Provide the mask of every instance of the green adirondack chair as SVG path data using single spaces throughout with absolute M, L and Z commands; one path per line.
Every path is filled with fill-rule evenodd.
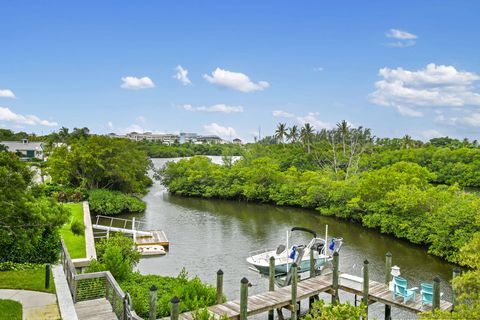
M 409 300 L 413 298 L 414 302 L 416 297 L 416 292 L 418 289 L 417 287 L 411 288 L 407 288 L 407 280 L 401 277 L 394 277 L 394 286 L 393 297 L 395 301 L 397 297 L 402 297 L 403 299 L 403 303 L 407 303 Z

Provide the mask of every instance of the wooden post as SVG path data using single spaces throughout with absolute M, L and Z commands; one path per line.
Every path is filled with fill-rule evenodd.
M 217 304 L 221 304 L 223 301 L 223 276 L 224 274 L 222 270 L 220 268 L 217 272 L 217 277 L 216 296 L 216 302 Z
M 437 276 L 435 276 L 433 280 L 433 295 L 432 308 L 433 312 L 440 307 L 440 278 Z
M 174 296 L 171 300 L 171 320 L 178 320 L 179 318 L 179 303 L 180 301 L 178 297 Z
M 45 267 L 45 288 L 48 289 L 49 289 L 50 285 L 50 264 L 47 263 Z
M 459 276 L 460 274 L 460 269 L 457 267 L 456 266 L 453 270 L 453 275 L 452 280 Z M 457 304 L 457 302 L 455 290 L 454 289 L 452 293 L 453 305 L 453 310 Z
M 312 247 L 310 250 L 310 278 L 312 278 L 316 276 L 315 265 L 314 255 L 314 251 Z M 314 295 L 309 298 L 309 309 L 311 309 L 313 302 L 314 304 L 315 299 Z
M 249 282 L 247 278 L 245 278 L 245 277 L 241 279 L 240 301 L 240 320 L 247 320 L 247 316 L 248 290 L 248 286 Z
M 366 313 L 366 319 L 368 319 L 368 311 L 369 291 L 369 275 L 368 264 L 369 264 L 368 260 L 366 260 L 364 261 L 363 270 L 363 301 L 365 305 Z
M 338 252 L 334 252 L 333 257 L 333 265 L 332 284 L 332 288 L 334 292 L 333 291 L 331 302 L 334 306 L 335 305 L 339 302 L 338 293 L 338 287 L 339 279 L 338 281 L 339 275 L 339 254 Z
M 292 266 L 292 270 L 291 293 L 291 303 L 292 307 L 291 320 L 297 320 L 297 285 L 298 281 L 297 264 L 293 262 Z
M 274 291 L 275 289 L 275 282 L 274 284 L 275 278 L 275 257 L 273 256 L 271 256 L 269 260 L 269 291 Z M 274 320 L 274 310 L 269 310 L 268 315 L 268 320 Z
M 388 287 L 389 285 L 389 283 L 392 279 L 391 271 L 392 263 L 392 254 L 391 252 L 387 252 L 386 254 L 385 267 L 385 283 Z M 391 320 L 391 308 L 389 305 L 385 305 L 385 320 Z
M 149 314 L 149 320 L 155 320 L 156 318 L 156 310 L 157 292 L 157 287 L 154 285 L 152 285 L 150 289 Z

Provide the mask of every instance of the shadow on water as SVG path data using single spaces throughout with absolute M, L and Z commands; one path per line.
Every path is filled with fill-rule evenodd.
M 410 286 L 417 286 L 422 282 L 431 282 L 434 276 L 439 275 L 442 279 L 442 290 L 446 299 L 451 300 L 451 290 L 449 286 L 453 265 L 426 253 L 425 249 L 366 228 L 356 223 L 323 216 L 312 210 L 252 203 L 207 199 L 179 197 L 168 194 L 165 188 L 157 182 L 152 187 L 144 199 L 147 204 L 146 213 L 135 216 L 146 221 L 149 229 L 164 229 L 171 243 L 170 251 L 166 256 L 142 259 L 138 269 L 143 273 L 147 273 L 176 276 L 184 266 L 191 275 L 197 275 L 203 280 L 215 284 L 215 272 L 220 268 L 225 272 L 224 281 L 225 292 L 228 298 L 237 298 L 239 293 L 239 280 L 245 276 L 255 285 L 249 291 L 256 294 L 267 289 L 268 283 L 266 279 L 248 269 L 248 265 L 245 260 L 252 251 L 265 248 L 274 248 L 285 240 L 285 231 L 295 226 L 303 226 L 316 231 L 324 237 L 325 225 L 329 225 L 329 236 L 340 236 L 344 238 L 344 245 L 340 253 L 340 271 L 362 275 L 363 260 L 368 259 L 370 263 L 370 276 L 372 280 L 383 281 L 385 255 L 389 250 L 393 255 L 393 264 L 400 266 L 402 275 L 409 280 Z M 300 234 L 292 241 L 302 243 L 309 240 L 308 234 Z M 154 158 L 154 164 L 158 167 L 164 164 L 166 160 Z M 377 316 L 381 316 L 383 306 L 377 305 L 370 310 L 377 310 Z

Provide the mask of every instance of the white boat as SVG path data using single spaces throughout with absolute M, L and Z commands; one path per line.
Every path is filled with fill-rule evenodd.
M 300 227 L 293 227 L 287 234 L 287 238 L 286 245 L 281 245 L 276 249 L 269 249 L 256 251 L 252 252 L 246 260 L 252 266 L 262 274 L 269 275 L 269 264 L 270 257 L 275 257 L 275 275 L 283 275 L 287 274 L 293 263 L 297 263 L 299 273 L 310 270 L 310 253 L 313 249 L 313 256 L 315 260 L 314 266 L 316 270 L 321 270 L 325 264 L 333 259 L 333 252 L 339 251 L 343 243 L 343 238 L 333 238 L 328 243 L 328 227 L 327 225 L 325 238 L 319 238 L 314 231 Z M 289 248 L 290 232 L 300 231 L 307 232 L 313 235 L 312 240 L 306 245 L 293 245 Z
M 159 245 L 141 245 L 137 246 L 137 251 L 141 253 L 141 255 L 165 255 L 166 253 L 165 249 L 163 246 Z

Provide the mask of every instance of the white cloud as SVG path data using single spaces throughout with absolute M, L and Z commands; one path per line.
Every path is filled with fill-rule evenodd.
M 296 119 L 301 125 L 308 123 L 312 125 L 316 130 L 327 129 L 331 129 L 335 126 L 327 122 L 324 122 L 316 117 L 320 114 L 317 112 L 309 112 L 307 115 L 303 116 L 297 116 Z
M 135 119 L 139 122 L 144 123 L 146 122 L 146 118 L 144 116 L 140 115 Z
M 131 76 L 121 77 L 122 82 L 121 87 L 125 89 L 136 90 L 151 88 L 154 88 L 155 86 L 154 82 L 148 77 L 144 76 L 146 77 L 139 78 Z
M 408 107 L 397 105 L 399 106 L 396 106 L 398 113 L 404 116 L 413 117 L 422 117 L 423 115 L 423 113 L 421 112 Z
M 112 121 L 108 121 L 107 123 L 107 127 L 111 130 L 115 129 L 114 128 L 113 122 Z
M 187 104 L 180 106 L 184 109 L 188 111 L 196 112 L 221 113 L 237 113 L 242 112 L 244 111 L 242 106 L 231 106 L 224 104 L 217 104 L 210 106 L 201 106 L 195 107 L 189 104 Z
M 188 77 L 188 70 L 184 69 L 181 65 L 177 65 L 175 69 L 176 73 L 173 77 L 178 80 L 185 86 L 190 85 L 191 83 L 190 79 Z
M 17 125 L 30 125 L 53 126 L 58 126 L 57 122 L 52 122 L 45 120 L 40 119 L 40 118 L 34 115 L 23 115 L 15 113 L 8 108 L 4 107 L 0 107 L 0 121 L 6 121 L 11 122 Z
M 224 87 L 230 88 L 238 91 L 245 92 L 262 91 L 270 86 L 268 82 L 264 81 L 260 81 L 257 83 L 252 82 L 248 76 L 242 73 L 238 72 L 233 72 L 218 68 L 217 68 L 212 72 L 211 76 L 207 74 L 203 76 L 209 83 Z
M 220 125 L 216 123 L 212 123 L 203 126 L 204 130 L 209 134 L 217 135 L 223 138 L 230 139 L 228 138 L 232 137 L 236 136 L 236 131 L 231 127 L 225 127 Z
M 324 68 L 322 67 L 314 67 L 313 70 L 315 72 L 320 72 L 324 70 Z
M 0 89 L 0 98 L 16 98 L 15 94 L 9 89 Z
M 404 108 L 449 107 L 457 108 L 469 105 L 474 106 L 480 106 L 480 93 L 475 91 L 474 82 L 480 80 L 480 76 L 474 73 L 465 71 L 458 71 L 454 66 L 437 65 L 430 63 L 425 68 L 415 71 L 411 71 L 400 68 L 395 69 L 383 68 L 379 70 L 379 74 L 383 79 L 375 83 L 376 90 L 369 95 L 372 102 L 378 105 L 396 107 L 401 113 L 400 109 Z
M 295 115 L 291 113 L 286 112 L 281 110 L 274 110 L 272 113 L 272 114 L 274 117 L 285 118 L 291 118 L 295 117 Z
M 407 47 L 415 45 L 416 43 L 415 39 L 419 38 L 418 37 L 417 35 L 404 31 L 397 29 L 390 29 L 386 34 L 385 32 L 385 36 L 389 38 L 396 39 L 397 41 L 387 43 L 387 46 L 400 48 L 403 47 Z
M 437 130 L 433 129 L 429 129 L 429 130 L 422 131 L 421 134 L 425 139 L 429 140 L 434 138 L 443 137 L 444 135 L 440 132 Z
M 402 40 L 416 39 L 419 38 L 415 35 L 411 33 L 397 29 L 390 29 L 385 35 L 389 38 L 399 39 Z

